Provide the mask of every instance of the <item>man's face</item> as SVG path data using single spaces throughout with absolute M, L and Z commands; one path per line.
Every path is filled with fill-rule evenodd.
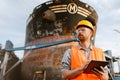
M 81 42 L 82 41 L 90 40 L 90 38 L 92 34 L 92 30 L 89 28 L 82 26 L 77 29 L 78 38 Z

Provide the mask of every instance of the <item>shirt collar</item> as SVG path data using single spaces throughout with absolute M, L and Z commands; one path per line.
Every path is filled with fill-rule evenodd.
M 78 47 L 78 49 L 84 49 L 80 44 L 79 42 Z M 93 50 L 93 45 L 91 43 L 90 48 L 90 50 Z

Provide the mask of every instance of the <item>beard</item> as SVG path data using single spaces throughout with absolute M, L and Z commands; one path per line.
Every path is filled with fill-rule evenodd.
M 79 33 L 78 38 L 80 41 L 85 41 L 85 39 L 84 35 L 80 34 Z

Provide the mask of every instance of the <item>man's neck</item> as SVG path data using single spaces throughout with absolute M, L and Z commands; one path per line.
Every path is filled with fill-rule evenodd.
M 89 49 L 91 42 L 89 41 L 81 41 L 80 43 L 81 47 L 82 47 L 87 50 Z

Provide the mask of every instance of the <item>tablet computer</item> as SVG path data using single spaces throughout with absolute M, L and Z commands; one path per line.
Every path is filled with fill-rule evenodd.
M 84 73 L 91 74 L 92 72 L 90 71 L 94 68 L 98 68 L 96 69 L 101 70 L 100 66 L 103 66 L 104 67 L 108 65 L 110 63 L 108 61 L 104 61 L 96 60 L 91 60 L 84 71 Z

